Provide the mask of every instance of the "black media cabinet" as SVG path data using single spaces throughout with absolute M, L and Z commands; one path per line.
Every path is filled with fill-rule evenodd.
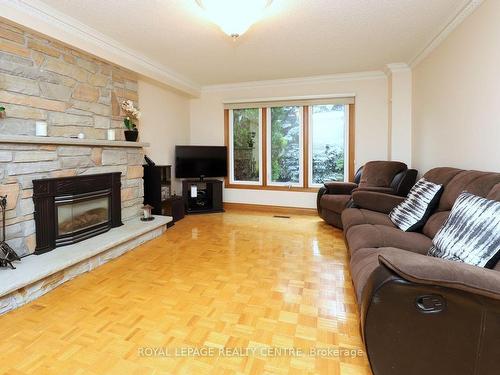
M 164 207 L 172 196 L 172 192 L 171 165 L 143 165 L 144 171 L 143 177 L 144 181 L 144 204 L 148 204 L 153 207 L 152 212 L 155 215 L 166 215 Z
M 222 181 L 215 179 L 211 179 L 207 180 L 184 180 L 182 183 L 183 189 L 183 196 L 186 207 L 186 213 L 191 214 L 223 212 L 222 193 Z M 196 186 L 197 194 L 193 198 L 191 192 L 192 186 Z

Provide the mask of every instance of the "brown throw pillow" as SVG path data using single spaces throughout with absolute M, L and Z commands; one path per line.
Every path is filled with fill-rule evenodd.
M 391 184 L 395 176 L 399 173 L 407 169 L 406 163 L 391 161 L 371 161 L 364 165 L 359 185 L 359 187 L 390 187 Z

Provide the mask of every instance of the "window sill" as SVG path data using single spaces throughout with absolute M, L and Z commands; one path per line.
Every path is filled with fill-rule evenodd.
M 303 192 L 308 192 L 317 193 L 320 188 L 314 187 L 309 188 L 301 187 L 276 186 L 267 186 L 247 184 L 248 185 L 240 184 L 233 184 L 225 183 L 224 188 L 229 189 L 259 190 L 278 191 Z

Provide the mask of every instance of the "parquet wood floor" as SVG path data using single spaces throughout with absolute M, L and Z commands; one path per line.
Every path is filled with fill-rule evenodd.
M 298 215 L 288 219 L 272 217 L 272 213 L 231 210 L 223 214 L 188 216 L 160 237 L 89 273 L 80 276 L 31 303 L 0 317 L 0 374 L 7 374 L 236 374 L 298 374 L 371 375 L 365 354 L 354 357 L 333 352 L 314 356 L 309 348 L 352 349 L 364 350 L 359 331 L 359 319 L 347 263 L 347 256 L 341 233 L 312 215 Z M 209 353 L 207 349 L 232 348 L 239 351 L 239 356 L 221 356 L 219 352 Z M 206 349 L 205 356 L 186 355 L 187 348 Z M 256 352 L 244 353 L 241 348 L 250 348 Z M 279 353 L 276 348 L 290 350 Z

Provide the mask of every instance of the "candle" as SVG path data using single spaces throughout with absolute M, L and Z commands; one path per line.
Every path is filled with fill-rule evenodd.
M 146 204 L 142 207 L 143 211 L 143 215 L 141 218 L 142 221 L 149 221 L 154 220 L 154 217 L 152 215 L 151 210 L 154 208 L 151 206 Z
M 47 128 L 47 123 L 44 121 L 36 121 L 35 126 L 36 124 L 36 127 L 35 132 L 36 136 L 41 136 L 45 137 L 48 135 Z
M 113 129 L 109 129 L 107 132 L 107 139 L 111 141 L 114 141 L 115 139 L 115 130 Z

